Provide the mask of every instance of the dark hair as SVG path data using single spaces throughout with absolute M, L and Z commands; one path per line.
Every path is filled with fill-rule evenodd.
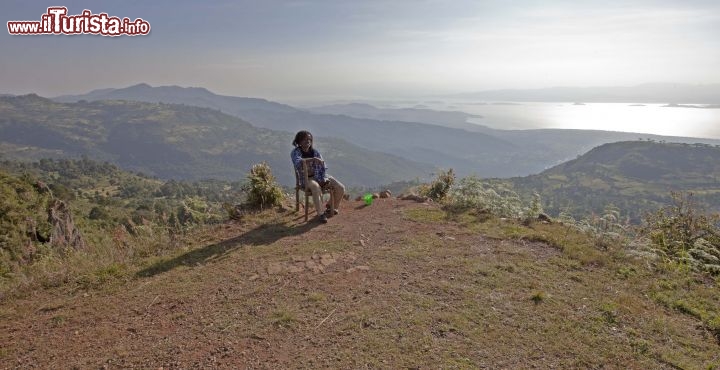
M 312 135 L 309 131 L 303 130 L 297 133 L 292 144 L 294 147 L 298 147 L 303 140 L 307 137 L 310 136 L 312 139 Z

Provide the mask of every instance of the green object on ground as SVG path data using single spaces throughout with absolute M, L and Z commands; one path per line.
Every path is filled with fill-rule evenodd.
M 368 193 L 363 196 L 363 200 L 364 200 L 366 205 L 371 205 L 373 201 L 373 195 L 369 193 Z

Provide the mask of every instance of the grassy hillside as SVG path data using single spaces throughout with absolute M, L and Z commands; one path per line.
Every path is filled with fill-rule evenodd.
M 33 95 L 0 98 L 0 153 L 9 158 L 26 160 L 50 157 L 78 157 L 83 155 L 96 160 L 112 162 L 125 169 L 141 172 L 162 178 L 189 179 L 213 178 L 231 180 L 242 178 L 252 164 L 266 160 L 276 171 L 276 176 L 285 185 L 295 184 L 289 154 L 294 133 L 257 128 L 242 120 L 210 109 L 179 105 L 118 101 L 59 103 Z M 372 185 L 425 176 L 432 171 L 432 167 L 382 153 L 370 151 L 336 139 L 317 139 L 316 146 L 322 151 L 331 169 L 331 173 L 347 185 Z
M 601 215 L 607 206 L 614 205 L 625 215 L 637 221 L 643 213 L 669 203 L 671 192 L 685 191 L 694 193 L 697 200 L 711 211 L 720 211 L 720 147 L 701 144 L 685 144 L 636 141 L 602 145 L 575 159 L 552 168 L 539 174 L 510 180 L 521 193 L 530 194 L 537 192 L 542 196 L 544 209 L 552 213 L 566 212 L 576 215 L 587 215 L 590 211 Z
M 244 200 L 243 182 L 204 181 L 194 182 L 162 181 L 123 171 L 114 165 L 86 160 L 53 160 L 45 159 L 35 163 L 0 162 L 0 192 L 3 200 L 0 206 L 0 226 L 3 232 L 0 242 L 0 295 L 14 292 L 19 289 L 83 282 L 91 285 L 103 279 L 107 269 L 114 270 L 177 247 L 178 240 L 202 225 L 218 223 L 229 219 L 224 204 L 235 205 Z

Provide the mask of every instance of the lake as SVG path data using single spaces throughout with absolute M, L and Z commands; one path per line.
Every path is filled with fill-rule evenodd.
M 580 105 L 569 103 L 535 103 L 531 102 L 513 103 L 484 103 L 437 101 L 420 103 L 430 109 L 445 110 L 457 110 L 483 116 L 483 118 L 470 119 L 471 122 L 497 129 L 539 129 L 546 128 L 569 129 L 586 129 L 646 133 L 669 136 L 681 136 L 720 139 L 720 109 L 704 108 L 666 107 L 662 104 L 600 103 L 587 103 Z

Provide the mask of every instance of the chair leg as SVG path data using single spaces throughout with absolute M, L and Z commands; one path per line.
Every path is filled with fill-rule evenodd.
M 309 204 L 309 197 L 306 192 L 305 199 L 305 222 L 308 222 Z
M 299 191 L 300 190 L 296 189 L 296 212 L 300 211 L 299 210 L 300 202 Z

